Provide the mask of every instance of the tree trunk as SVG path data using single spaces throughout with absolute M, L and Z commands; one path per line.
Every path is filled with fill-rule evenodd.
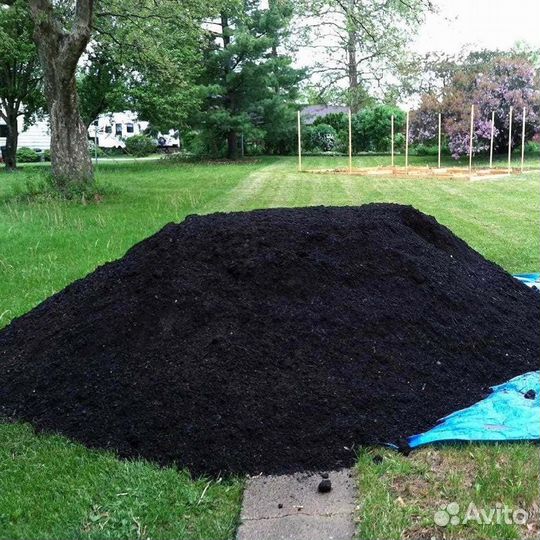
M 229 131 L 226 133 L 227 143 L 227 157 L 232 160 L 236 160 L 238 156 L 237 149 L 237 133 L 233 131 Z M 221 24 L 223 44 L 223 48 L 226 49 L 230 46 L 231 40 L 229 30 L 230 32 L 227 14 L 223 12 L 221 14 Z M 235 112 L 235 107 L 234 105 L 235 99 L 234 92 L 232 95 L 229 91 L 225 96 L 224 103 L 229 110 L 232 116 Z M 230 57 L 224 66 L 224 77 L 225 85 L 227 77 L 231 70 L 231 60 Z
M 229 159 L 234 160 L 238 159 L 238 137 L 236 132 L 232 131 L 227 134 L 227 141 L 228 151 L 227 155 Z
M 226 13 L 225 12 L 221 12 L 220 17 L 221 31 L 223 43 L 223 48 L 226 49 L 230 44 L 230 37 L 229 30 L 228 17 Z
M 35 24 L 34 39 L 37 45 L 41 65 L 43 70 L 44 90 L 47 101 L 50 118 L 51 136 L 51 164 L 53 177 L 60 189 L 65 189 L 70 185 L 83 186 L 93 181 L 93 171 L 89 151 L 87 131 L 80 115 L 76 83 L 76 71 L 78 61 L 90 39 L 93 8 L 93 0 L 77 0 L 75 4 L 75 13 L 71 32 L 67 32 L 61 22 L 55 18 L 53 6 L 50 0 L 30 0 L 30 10 Z
M 5 166 L 8 171 L 12 171 L 16 169 L 16 157 L 18 141 L 18 131 L 17 114 L 10 111 L 6 111 L 6 121 L 7 129 L 6 146 L 4 152 L 4 156 Z
M 358 112 L 358 102 L 357 98 L 358 88 L 358 73 L 356 57 L 356 33 L 351 31 L 349 33 L 347 50 L 348 60 L 347 70 L 348 72 L 348 77 L 349 103 L 352 113 Z
M 75 74 L 63 73 L 61 66 L 56 66 L 53 75 L 55 80 L 47 94 L 49 106 L 51 137 L 51 162 L 52 174 L 60 187 L 70 183 L 86 184 L 93 180 L 93 171 L 88 142 L 88 135 L 86 127 L 80 116 L 76 86 Z M 45 75 L 45 85 L 50 83 Z M 61 81 L 66 83 L 63 85 L 57 84 Z
M 358 71 L 356 51 L 357 41 L 356 23 L 353 18 L 354 4 L 354 0 L 349 0 L 346 11 L 347 25 L 347 65 L 348 83 L 349 103 L 352 113 L 358 112 L 358 102 L 357 95 L 359 82 L 358 79 Z
M 356 57 L 356 33 L 353 31 L 349 31 L 347 48 L 348 64 L 347 68 L 348 74 L 348 78 L 349 88 L 352 94 L 355 92 L 358 86 L 358 73 Z

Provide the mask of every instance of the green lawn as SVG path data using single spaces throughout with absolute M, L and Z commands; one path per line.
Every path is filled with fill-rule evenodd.
M 362 204 L 375 201 L 389 201 L 410 204 L 433 215 L 487 257 L 512 272 L 538 271 L 540 248 L 538 241 L 540 190 L 538 172 L 508 178 L 477 181 L 380 178 L 322 174 L 297 173 L 295 158 L 262 158 L 258 162 L 239 164 L 176 164 L 168 160 L 148 161 L 102 162 L 97 171 L 98 182 L 106 188 L 103 201 L 85 204 L 38 198 L 30 201 L 15 195 L 47 169 L 43 166 L 28 166 L 15 175 L 0 174 L 0 328 L 75 279 L 80 278 L 100 264 L 121 256 L 129 247 L 171 221 L 180 221 L 188 214 L 283 206 Z M 56 436 L 35 436 L 27 426 L 2 424 L 0 428 L 0 538 L 233 538 L 243 488 L 241 479 L 214 481 L 191 479 L 186 472 L 155 468 L 149 463 L 120 461 L 109 454 L 89 450 Z M 519 537 L 524 531 L 507 525 L 483 531 L 474 528 L 434 529 L 431 518 L 434 503 L 478 499 L 487 505 L 503 497 L 511 504 L 529 505 L 538 498 L 538 481 L 531 483 L 539 471 L 538 448 L 527 445 L 488 448 L 475 445 L 466 448 L 422 451 L 407 459 L 386 452 L 382 465 L 373 464 L 368 449 L 359 455 L 358 469 L 362 496 L 358 530 L 361 538 L 417 537 L 421 531 L 437 537 Z M 305 168 L 341 166 L 346 158 L 304 157 Z M 413 496 L 402 485 L 428 482 L 442 493 L 437 499 L 429 490 Z M 387 163 L 388 157 L 355 158 L 357 166 Z M 422 457 L 430 452 L 438 457 L 436 470 Z M 412 164 L 432 162 L 434 158 L 411 158 Z M 441 467 L 451 471 L 447 476 L 436 476 Z M 499 461 L 509 465 L 494 467 Z

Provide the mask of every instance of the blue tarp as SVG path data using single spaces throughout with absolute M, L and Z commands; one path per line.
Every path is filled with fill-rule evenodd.
M 468 408 L 457 411 L 441 419 L 435 427 L 424 433 L 412 436 L 407 439 L 410 448 L 415 448 L 428 444 L 437 442 L 464 441 L 495 441 L 540 440 L 540 371 L 532 371 L 516 377 L 505 383 L 492 387 L 492 393 L 484 399 Z M 528 286 L 540 290 L 540 273 L 520 274 L 514 276 Z
M 437 426 L 426 432 L 408 438 L 408 445 L 413 448 L 435 442 L 452 441 L 493 441 L 536 440 L 540 439 L 540 371 L 533 371 L 516 377 L 503 384 L 492 387 L 492 393 L 486 398 L 470 407 L 453 413 L 440 420 Z
M 513 276 L 526 285 L 530 287 L 534 287 L 540 290 L 540 273 L 528 273 L 524 274 L 517 274 Z

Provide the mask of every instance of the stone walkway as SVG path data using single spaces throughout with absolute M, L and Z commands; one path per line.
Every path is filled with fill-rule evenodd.
M 345 469 L 329 473 L 329 478 L 332 484 L 332 490 L 327 493 L 318 493 L 318 485 L 323 478 L 318 473 L 299 473 L 291 475 L 251 477 L 246 486 L 241 514 L 241 524 L 237 533 L 237 540 L 352 540 L 355 531 L 354 516 L 356 505 L 356 489 L 354 473 L 351 469 Z

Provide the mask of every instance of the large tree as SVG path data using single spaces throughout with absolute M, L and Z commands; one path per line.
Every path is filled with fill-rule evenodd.
M 412 39 L 423 20 L 426 12 L 434 9 L 431 0 L 301 0 L 297 3 L 302 25 L 306 28 L 307 45 L 316 51 L 316 61 L 312 68 L 312 72 L 319 82 L 322 93 L 328 88 L 339 87 L 346 89 L 345 98 L 354 112 L 362 106 L 370 88 L 389 82 L 388 75 L 397 71 L 406 44 Z
M 292 68 L 292 59 L 280 49 L 288 30 L 292 14 L 292 3 L 286 0 L 270 1 L 267 8 L 262 8 L 257 0 L 247 0 L 242 3 L 233 4 L 222 10 L 220 18 L 212 27 L 205 62 L 206 67 L 202 80 L 201 90 L 205 98 L 203 110 L 197 119 L 210 153 L 219 154 L 225 148 L 226 155 L 231 159 L 238 158 L 241 137 L 278 149 L 286 147 L 289 136 L 286 130 L 276 128 L 285 124 L 294 126 L 292 103 L 296 97 L 299 80 L 304 76 L 303 71 Z
M 34 25 L 34 38 L 37 45 L 43 76 L 45 95 L 47 101 L 51 134 L 51 163 L 53 176 L 58 186 L 63 187 L 72 183 L 84 185 L 92 181 L 93 177 L 92 165 L 88 149 L 88 137 L 86 127 L 81 118 L 76 83 L 77 65 L 91 37 L 92 29 L 94 4 L 93 0 L 76 0 L 72 13 L 62 2 L 59 7 L 49 0 L 28 0 Z
M 59 188 L 75 185 L 83 187 L 93 181 L 93 171 L 88 149 L 87 125 L 91 118 L 122 101 L 156 124 L 178 123 L 186 118 L 189 110 L 195 103 L 195 92 L 191 83 L 198 72 L 197 50 L 203 15 L 214 13 L 225 0 L 219 0 L 213 5 L 202 5 L 196 0 L 134 0 L 130 2 L 111 0 L 107 3 L 90 0 L 26 0 L 34 26 L 33 35 L 42 69 L 44 92 L 46 98 L 51 131 L 52 174 Z M 77 76 L 83 95 L 83 110 L 85 119 L 81 119 L 81 107 L 77 90 Z M 0 0 L 0 4 L 12 6 L 18 0 Z
M 0 9 L 0 118 L 4 120 L 7 130 L 6 143 L 4 151 L 5 165 L 8 170 L 16 169 L 16 156 L 18 141 L 18 118 L 23 116 L 26 124 L 30 122 L 43 105 L 41 97 L 41 73 L 36 48 L 32 40 L 33 25 L 29 16 L 27 3 L 23 0 L 16 0 L 9 6 Z

